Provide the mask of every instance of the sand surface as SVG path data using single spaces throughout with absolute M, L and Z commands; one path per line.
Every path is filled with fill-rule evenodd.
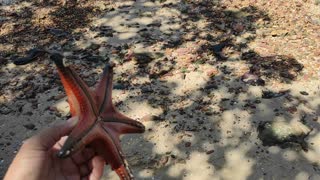
M 45 55 L 35 62 L 24 66 L 16 66 L 11 61 L 17 56 L 22 56 L 25 51 L 33 47 L 40 47 L 59 50 L 64 54 L 66 64 L 72 65 L 89 86 L 93 87 L 99 78 L 105 63 L 110 60 L 116 63 L 114 78 L 113 100 L 119 110 L 128 116 L 140 120 L 147 127 L 144 134 L 128 135 L 122 136 L 122 145 L 124 153 L 136 179 L 182 179 L 187 180 L 238 179 L 278 179 L 315 180 L 320 179 L 320 45 L 320 6 L 313 0 L 302 1 L 262 0 L 258 2 L 252 0 L 238 1 L 181 1 L 167 0 L 139 1 L 80 1 L 76 8 L 69 9 L 56 2 L 45 4 L 20 1 L 13 3 L 3 3 L 0 10 L 0 176 L 2 177 L 23 141 L 40 130 L 55 123 L 66 120 L 69 114 L 69 107 L 54 65 Z M 303 139 L 307 146 L 307 151 L 298 142 L 285 148 L 281 145 L 265 145 L 259 137 L 258 127 L 265 122 L 283 121 L 293 128 L 309 134 Z M 264 85 L 254 85 L 243 81 L 243 74 L 250 72 L 256 77 L 264 80 Z M 267 90 L 276 93 L 286 91 L 282 96 L 267 99 L 262 96 Z M 119 179 L 107 165 L 103 179 Z

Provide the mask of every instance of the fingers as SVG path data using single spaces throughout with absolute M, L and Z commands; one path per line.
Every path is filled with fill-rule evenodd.
M 91 173 L 88 177 L 89 180 L 97 180 L 101 179 L 101 178 L 103 174 L 104 166 L 105 162 L 103 158 L 100 156 L 95 156 L 91 161 L 89 165 L 90 170 L 91 168 Z
M 58 142 L 56 142 L 56 143 L 53 147 L 54 152 L 57 153 L 62 147 L 68 137 L 69 136 L 63 136 L 63 138 L 62 136 Z
M 83 164 L 85 165 L 81 165 L 79 168 L 80 176 L 83 177 L 88 177 L 88 176 L 91 172 L 91 170 L 89 168 L 87 164 Z
M 79 167 L 79 171 L 81 176 L 84 179 L 93 180 L 91 179 L 96 180 L 100 179 L 103 173 L 104 165 L 104 160 L 102 157 L 96 156 L 96 154 L 94 150 L 90 148 L 86 148 L 80 152 L 77 153 L 71 157 L 74 163 Z
M 95 165 L 97 160 L 93 160 L 97 157 L 94 157 L 96 154 L 94 150 L 89 147 L 86 148 L 82 150 L 83 151 L 78 152 L 71 157 L 72 161 L 78 166 L 79 172 L 81 177 L 84 177 L 81 179 L 89 179 L 90 175 L 94 169 L 94 167 L 98 167 L 96 166 L 97 165 L 93 166 L 93 161 L 95 161 Z M 101 159 L 102 161 L 103 164 L 103 159 Z M 102 163 L 102 167 L 103 169 L 103 165 Z M 96 178 L 99 179 L 101 178 Z
M 99 156 L 94 156 L 94 157 L 87 161 L 77 165 L 81 178 L 81 180 L 100 180 L 103 174 L 104 166 L 105 162 L 103 158 Z M 75 164 L 74 160 L 73 161 Z
M 70 133 L 73 128 L 76 124 L 78 119 L 77 117 L 74 117 L 62 123 L 59 123 L 53 126 L 41 131 L 41 132 L 25 141 L 25 145 L 34 150 L 39 150 L 46 151 L 52 148 L 56 142 L 60 140 L 60 138 Z

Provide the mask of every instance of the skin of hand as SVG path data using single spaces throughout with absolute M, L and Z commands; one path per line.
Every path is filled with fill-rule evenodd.
M 101 156 L 97 156 L 94 150 L 89 147 L 84 148 L 82 151 L 78 152 L 70 157 L 65 159 L 61 159 L 56 156 L 56 154 L 66 139 L 66 135 L 70 133 L 78 120 L 74 118 L 72 118 L 67 121 L 58 124 L 44 130 L 24 142 L 9 168 L 5 176 L 4 180 L 22 180 L 26 179 L 31 180 L 81 180 L 96 180 L 102 177 L 105 161 Z

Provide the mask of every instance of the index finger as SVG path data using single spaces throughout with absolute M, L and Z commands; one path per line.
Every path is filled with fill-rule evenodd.
M 73 117 L 62 123 L 59 123 L 53 126 L 43 130 L 41 132 L 25 141 L 25 144 L 29 146 L 33 149 L 36 150 L 46 151 L 52 148 L 56 142 L 60 140 L 61 137 L 68 135 L 76 124 L 78 120 L 78 117 Z

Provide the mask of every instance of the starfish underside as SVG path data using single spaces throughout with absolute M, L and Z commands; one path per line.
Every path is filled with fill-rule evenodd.
M 125 160 L 121 149 L 119 137 L 121 134 L 132 133 L 142 133 L 145 129 L 144 125 L 118 112 L 112 103 L 112 89 L 113 67 L 107 64 L 104 69 L 102 77 L 95 90 L 91 90 L 86 84 L 75 72 L 71 67 L 64 66 L 63 61 L 63 57 L 59 54 L 52 54 L 50 58 L 54 61 L 57 67 L 59 75 L 68 97 L 68 102 L 70 106 L 70 111 L 73 119 L 77 120 L 77 124 L 58 153 L 58 157 L 63 158 L 67 157 L 88 145 L 94 147 L 98 154 L 102 156 L 105 160 L 118 175 L 123 180 L 133 179 L 132 174 Z M 25 64 L 32 60 L 31 58 L 14 62 L 17 64 Z

